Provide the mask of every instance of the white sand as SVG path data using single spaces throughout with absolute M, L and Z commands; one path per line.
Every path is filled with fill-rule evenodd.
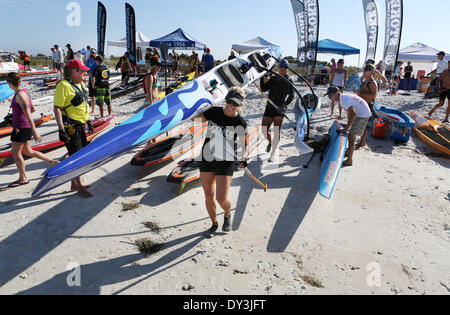
M 176 165 L 176 161 L 150 170 L 144 180 L 139 180 L 141 169 L 129 165 L 137 149 L 82 177 L 95 198 L 85 200 L 69 192 L 70 184 L 66 184 L 40 197 L 31 198 L 31 193 L 48 166 L 37 160 L 27 160 L 27 172 L 31 184 L 18 188 L 1 190 L 0 198 L 0 294 L 30 293 L 55 294 L 377 294 L 450 294 L 450 176 L 448 159 L 434 156 L 436 152 L 414 136 L 407 146 L 395 146 L 391 140 L 378 140 L 368 137 L 368 147 L 355 154 L 355 167 L 342 169 L 332 200 L 323 199 L 317 192 L 320 163 L 317 156 L 308 170 L 301 167 L 310 156 L 299 157 L 293 145 L 293 132 L 288 123 L 283 131 L 279 167 L 266 163 L 267 156 L 263 153 L 260 160 L 249 164 L 252 172 L 270 185 L 266 194 L 241 171 L 235 175 L 230 194 L 233 205 L 233 232 L 207 240 L 201 235 L 210 225 L 204 203 L 203 192 L 199 183 L 189 185 L 183 195 L 177 196 L 178 186 L 166 182 L 167 175 Z M 423 94 L 389 96 L 382 92 L 377 100 L 384 105 L 406 111 L 417 110 L 425 115 L 437 101 L 422 100 Z M 131 103 L 126 96 L 114 101 L 115 123 L 123 122 L 142 106 L 142 101 Z M 245 113 L 251 125 L 259 125 L 265 102 L 262 97 L 254 95 L 246 101 Z M 147 258 L 139 253 L 132 243 L 143 236 L 164 244 L 164 250 Z M 329 102 L 325 101 L 324 107 L 313 119 L 313 134 L 325 134 L 333 121 L 329 116 Z M 18 178 L 15 164 L 0 168 L 0 187 L 5 187 Z M 71 287 L 66 284 L 71 262 L 81 266 L 81 287 Z M 157 223 L 162 229 L 161 234 L 150 233 L 141 223 L 146 221 Z M 31 86 L 33 99 L 38 99 L 53 94 Z M 140 208 L 127 212 L 121 212 L 123 204 L 139 202 Z M 324 288 L 315 288 L 305 281 L 307 275 L 321 282 Z M 38 129 L 42 133 L 57 129 L 54 121 Z M 10 104 L 3 101 L 0 105 L 0 118 L 6 115 Z M 366 280 L 378 271 L 380 276 L 377 287 Z M 39 105 L 38 112 L 52 113 L 52 104 Z M 65 154 L 65 148 L 48 153 L 51 158 L 59 158 Z M 443 119 L 445 110 L 441 109 L 435 118 Z M 317 93 L 323 95 L 325 87 L 316 88 Z M 288 115 L 294 120 L 293 103 Z

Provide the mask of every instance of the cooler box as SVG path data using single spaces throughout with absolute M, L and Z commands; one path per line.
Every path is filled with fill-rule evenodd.
M 407 127 L 401 127 L 393 125 L 392 128 L 391 137 L 394 142 L 400 142 L 405 144 L 409 142 L 411 135 L 411 128 Z
M 373 137 L 386 139 L 388 135 L 388 123 L 385 122 L 380 118 L 376 119 L 374 119 L 373 124 L 373 128 L 372 135 Z

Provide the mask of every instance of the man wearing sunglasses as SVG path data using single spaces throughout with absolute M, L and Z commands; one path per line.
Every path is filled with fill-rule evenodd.
M 271 153 L 271 160 L 273 159 L 280 140 L 280 133 L 283 122 L 283 116 L 288 106 L 294 99 L 294 91 L 291 85 L 282 78 L 280 77 L 281 76 L 287 78 L 291 83 L 287 71 L 289 67 L 289 62 L 286 60 L 282 60 L 279 64 L 279 72 L 280 76 L 278 76 L 274 76 L 270 78 L 267 75 L 262 78 L 260 82 L 261 90 L 265 92 L 269 90 L 269 99 L 279 108 L 275 109 L 268 101 L 262 121 L 263 132 L 269 143 L 267 147 L 267 153 Z M 275 135 L 273 140 L 270 133 L 270 129 L 273 123 L 275 127 Z

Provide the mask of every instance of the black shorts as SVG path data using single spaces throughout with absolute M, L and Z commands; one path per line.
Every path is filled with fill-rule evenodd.
M 31 140 L 32 138 L 32 129 L 30 128 L 26 128 L 24 129 L 14 129 L 11 135 L 11 141 L 14 142 L 21 143 L 25 143 Z
M 24 61 L 24 66 L 30 66 L 31 62 L 29 61 Z
M 430 86 L 433 87 L 437 84 L 437 82 L 439 79 L 439 77 L 437 77 L 431 81 Z
M 69 140 L 65 145 L 68 151 L 69 155 L 70 156 L 77 152 L 83 148 L 88 145 L 88 143 L 85 131 L 85 125 L 83 124 L 79 124 L 68 127 L 64 127 L 70 139 Z
M 203 161 L 200 164 L 200 172 L 209 173 L 215 173 L 216 176 L 233 176 L 236 168 L 236 162 L 232 161 L 215 161 L 209 162 L 205 160 L 201 160 Z
M 267 105 L 263 116 L 272 118 L 277 117 L 283 117 L 283 115 L 279 112 L 281 112 L 281 108 L 279 108 L 279 111 L 275 109 L 272 105 Z
M 446 97 L 450 102 L 450 89 L 443 91 L 440 93 L 440 101 L 445 101 Z
M 97 89 L 93 88 L 92 87 L 90 80 L 88 86 L 89 96 L 92 97 L 96 97 L 96 90 Z

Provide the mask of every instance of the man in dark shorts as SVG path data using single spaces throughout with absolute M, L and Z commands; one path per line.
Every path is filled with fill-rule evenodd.
M 97 56 L 95 59 L 97 66 L 94 71 L 93 75 L 92 82 L 96 90 L 96 103 L 100 109 L 100 113 L 101 117 L 104 117 L 104 104 L 106 104 L 108 108 L 108 114 L 111 115 L 112 113 L 111 100 L 110 87 L 109 83 L 110 73 L 108 67 L 104 64 L 104 60 L 101 56 Z
M 54 110 L 55 116 L 59 129 L 59 137 L 60 141 L 64 142 L 69 154 L 72 155 L 88 145 L 85 129 L 87 124 L 92 132 L 92 128 L 89 119 L 89 114 L 90 110 L 86 91 L 83 82 L 83 76 L 89 69 L 79 60 L 73 59 L 64 70 L 64 79 L 60 81 L 56 87 L 54 99 Z M 71 191 L 78 193 L 81 197 L 88 198 L 93 196 L 86 189 L 87 187 L 83 185 L 80 176 L 72 181 Z
M 410 93 L 411 89 L 411 82 L 413 70 L 413 65 L 412 67 L 410 60 L 409 62 L 408 60 L 407 65 L 404 70 L 405 71 L 404 78 L 405 81 L 404 86 L 405 91 L 407 89 Z
M 283 122 L 283 116 L 287 107 L 294 99 L 294 91 L 291 85 L 282 78 L 280 76 L 284 77 L 291 81 L 287 75 L 287 71 L 289 67 L 289 62 L 286 60 L 281 60 L 279 67 L 279 76 L 274 76 L 270 78 L 267 75 L 261 78 L 260 84 L 262 92 L 269 91 L 269 99 L 278 107 L 276 108 L 268 101 L 262 121 L 263 132 L 269 143 L 267 147 L 267 153 L 271 153 L 271 161 L 274 156 L 280 140 L 280 133 Z M 275 137 L 273 140 L 270 133 L 270 129 L 273 123 L 275 127 Z
M 74 53 L 72 49 L 70 44 L 68 44 L 66 45 L 67 51 L 66 57 L 67 61 L 66 59 L 66 64 L 68 64 L 71 60 L 75 59 L 74 57 Z
M 437 82 L 438 91 L 440 94 L 440 100 L 439 104 L 437 104 L 429 114 L 430 118 L 438 108 L 442 107 L 446 104 L 445 103 L 446 98 L 449 103 L 450 101 L 450 61 L 448 61 L 448 69 L 443 72 L 440 76 L 438 81 Z M 447 123 L 449 122 L 450 110 L 450 102 L 447 109 L 445 118 L 443 122 Z

